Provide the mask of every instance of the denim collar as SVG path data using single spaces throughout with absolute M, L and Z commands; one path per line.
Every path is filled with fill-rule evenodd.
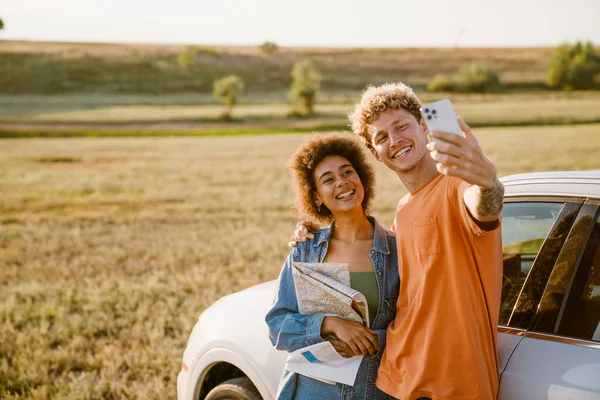
M 374 230 L 373 249 L 383 254 L 390 254 L 390 252 L 385 230 L 379 223 L 376 219 L 368 215 L 367 218 L 374 226 Z M 335 221 L 331 225 L 318 231 L 314 232 L 315 237 L 313 246 L 317 247 L 329 241 L 335 224 Z

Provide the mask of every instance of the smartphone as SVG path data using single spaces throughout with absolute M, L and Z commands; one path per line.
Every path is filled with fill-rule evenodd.
M 436 131 L 442 131 L 462 135 L 462 130 L 458 122 L 457 117 L 450 100 L 448 99 L 444 99 L 435 102 L 423 105 L 421 109 L 422 116 L 429 132 Z M 432 138 L 429 134 L 429 139 L 432 140 Z

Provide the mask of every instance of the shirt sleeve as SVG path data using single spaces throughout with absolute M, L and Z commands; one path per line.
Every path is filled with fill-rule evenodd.
M 269 338 L 273 346 L 277 349 L 292 352 L 298 349 L 324 341 L 321 335 L 321 326 L 325 315 L 316 315 L 308 316 L 299 313 L 295 288 L 293 280 L 292 269 L 292 263 L 300 250 L 298 245 L 290 254 L 285 262 L 279 277 L 277 288 L 273 305 L 267 314 L 265 320 L 269 329 Z
M 469 211 L 464 201 L 464 196 L 466 191 L 472 185 L 458 178 L 451 178 L 451 179 L 448 185 L 448 197 L 450 202 L 455 205 L 460 219 L 468 229 L 471 234 L 475 236 L 482 236 L 499 229 L 501 225 L 500 218 L 493 222 L 485 223 L 490 227 L 483 229 Z
M 394 219 L 393 223 L 390 229 L 392 232 L 396 233 L 398 224 L 397 221 L 397 216 L 399 211 L 406 202 L 408 200 L 409 196 L 407 195 L 402 198 L 399 201 L 396 208 Z

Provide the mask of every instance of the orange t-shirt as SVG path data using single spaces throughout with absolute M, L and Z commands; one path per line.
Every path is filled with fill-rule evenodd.
M 438 174 L 424 187 L 400 200 L 395 221 L 399 260 L 400 290 L 397 306 L 397 316 L 387 329 L 386 345 L 378 375 L 377 386 L 386 393 L 401 400 L 411 400 L 428 396 L 434 400 L 491 400 L 496 398 L 499 381 L 497 362 L 497 323 L 499 315 L 502 275 L 502 257 L 500 221 L 492 230 L 484 231 L 475 223 L 464 204 L 463 196 L 469 185 L 460 179 Z

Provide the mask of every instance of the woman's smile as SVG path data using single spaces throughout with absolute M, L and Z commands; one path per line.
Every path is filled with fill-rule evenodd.
M 336 199 L 341 200 L 347 200 L 351 198 L 356 192 L 355 188 L 351 190 L 348 190 L 336 196 Z

